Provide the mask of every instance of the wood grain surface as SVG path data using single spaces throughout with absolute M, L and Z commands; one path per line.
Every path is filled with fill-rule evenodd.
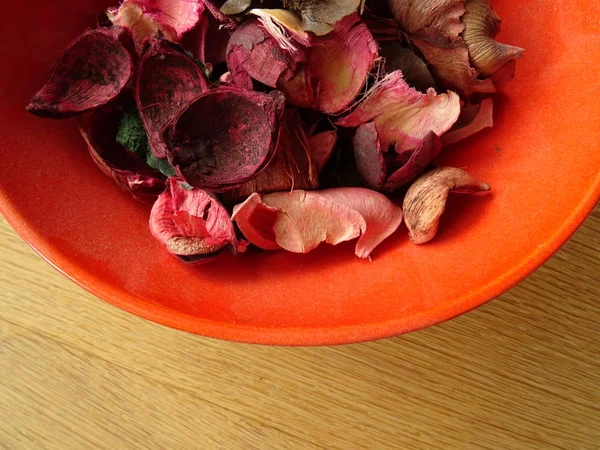
M 409 335 L 371 343 L 325 348 L 274 348 L 215 341 L 166 328 L 125 313 L 92 296 L 61 276 L 24 244 L 2 219 L 0 228 L 0 449 L 345 449 L 600 449 L 600 212 L 599 208 L 556 256 L 530 278 L 491 303 L 453 321 Z

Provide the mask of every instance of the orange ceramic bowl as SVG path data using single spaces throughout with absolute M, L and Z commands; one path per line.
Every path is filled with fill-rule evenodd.
M 42 84 L 49 68 L 64 47 L 86 27 L 92 25 L 106 2 L 71 0 L 34 2 L 11 1 L 4 4 L 0 41 L 2 68 L 0 72 L 0 210 L 18 233 L 55 267 L 92 293 L 125 310 L 170 327 L 217 338 L 263 344 L 298 345 L 341 344 L 387 337 L 426 327 L 464 313 L 492 299 L 530 274 L 564 243 L 588 215 L 600 197 L 600 77 L 600 1 L 494 1 L 495 8 L 504 20 L 502 40 L 526 48 L 526 56 L 518 65 L 516 78 L 497 99 L 495 127 L 443 153 L 439 162 L 465 168 L 494 188 L 492 196 L 451 198 L 436 240 L 420 247 L 410 244 L 404 226 L 375 252 L 373 262 L 359 260 L 353 256 L 353 245 L 323 246 L 307 256 L 280 252 L 226 256 L 199 267 L 186 266 L 163 252 L 147 230 L 149 208 L 135 201 L 95 168 L 73 121 L 40 120 L 24 111 L 29 98 Z

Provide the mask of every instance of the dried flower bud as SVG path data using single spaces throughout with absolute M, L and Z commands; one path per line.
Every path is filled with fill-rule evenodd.
M 159 173 L 151 169 L 140 159 L 117 142 L 116 137 L 122 114 L 121 110 L 115 106 L 109 105 L 79 117 L 79 129 L 87 144 L 92 159 L 104 174 L 114 179 L 117 184 L 124 190 L 130 193 L 136 198 L 145 202 L 153 202 L 164 189 L 165 185 L 164 180 Z
M 179 41 L 184 33 L 190 30 L 195 26 L 204 10 L 203 2 L 196 1 L 152 0 L 126 0 L 117 8 L 112 8 L 107 11 L 107 15 L 110 21 L 115 25 L 128 27 L 132 32 L 136 46 L 140 52 L 145 41 L 149 39 L 159 31 L 169 40 L 174 42 Z
M 426 94 L 417 91 L 409 86 L 403 78 L 401 72 L 397 71 L 388 75 L 374 86 L 354 111 L 336 123 L 344 127 L 356 127 L 371 121 L 375 123 L 382 150 L 386 151 L 393 145 L 397 153 L 414 149 L 431 131 L 439 136 L 451 128 L 456 121 L 460 113 L 460 101 L 458 95 L 452 91 L 442 94 L 436 94 L 433 89 L 428 90 Z
M 271 160 L 276 148 L 279 124 L 284 107 L 284 97 L 277 91 L 269 95 L 233 87 L 220 87 L 199 96 L 188 106 L 179 112 L 175 118 L 167 125 L 163 133 L 163 139 L 167 145 L 169 159 L 181 177 L 191 185 L 199 188 L 223 190 L 241 185 L 252 179 L 262 171 Z
M 304 30 L 312 32 L 317 36 L 321 36 L 330 33 L 334 29 L 336 24 L 344 18 L 356 12 L 362 13 L 365 0 L 283 0 L 285 8 L 297 13 L 301 16 Z
M 111 28 L 101 28 L 85 32 L 69 45 L 53 66 L 49 80 L 33 97 L 27 107 L 28 111 L 41 117 L 56 118 L 66 118 L 105 105 L 120 94 L 133 75 L 135 62 L 131 37 L 128 31 L 121 26 Z
M 188 262 L 197 262 L 216 255 L 229 244 L 235 249 L 238 246 L 233 225 L 227 211 L 211 193 L 198 189 L 185 189 L 180 181 L 170 177 L 166 190 L 159 197 L 152 209 L 149 222 L 152 235 L 165 247 L 168 252 Z
M 268 250 L 284 249 L 296 253 L 307 253 L 323 242 L 334 245 L 357 238 L 356 255 L 361 258 L 368 258 L 375 247 L 394 232 L 402 222 L 402 209 L 381 194 L 364 188 L 341 188 L 309 192 L 298 190 L 291 193 L 279 192 L 265 195 L 253 194 L 243 203 L 235 207 L 232 216 L 249 242 L 261 248 Z
M 490 98 L 486 98 L 481 103 L 464 106 L 458 120 L 450 130 L 442 136 L 442 144 L 445 146 L 453 144 L 471 136 L 486 128 L 493 127 L 493 100 Z
M 410 33 L 414 33 L 424 28 L 436 28 L 449 38 L 454 39 L 464 30 L 464 26 L 461 21 L 461 17 L 465 12 L 465 0 L 423 0 L 419 1 L 411 0 L 387 0 L 392 13 L 403 29 Z
M 167 151 L 161 135 L 164 127 L 175 115 L 179 110 L 187 105 L 200 94 L 208 90 L 208 83 L 201 68 L 183 50 L 180 46 L 164 39 L 159 35 L 155 35 L 152 40 L 151 45 L 144 55 L 139 66 L 135 84 L 135 94 L 138 107 L 148 135 L 151 150 L 156 157 L 162 159 L 166 158 Z
M 428 242 L 436 235 L 440 218 L 445 209 L 447 197 L 450 192 L 476 193 L 490 190 L 490 186 L 480 182 L 468 173 L 460 169 L 449 167 L 441 167 L 433 170 L 418 178 L 409 189 L 403 203 L 406 224 L 408 228 L 411 241 L 416 244 L 422 244 Z
M 495 36 L 500 32 L 500 27 L 501 21 L 489 5 L 488 0 L 468 0 L 466 7 L 467 11 L 463 18 L 465 28 L 462 36 L 469 50 L 470 59 L 477 70 L 486 76 L 492 76 L 506 64 L 513 60 L 522 57 L 523 49 L 513 46 L 500 43 L 494 40 Z

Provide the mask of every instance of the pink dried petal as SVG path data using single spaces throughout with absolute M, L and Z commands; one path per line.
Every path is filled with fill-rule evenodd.
M 321 36 L 330 33 L 334 29 L 336 24 L 344 18 L 356 12 L 362 13 L 365 0 L 283 0 L 285 8 L 301 15 L 304 30 L 312 32 L 317 36 Z
M 387 175 L 387 165 L 382 152 L 380 143 L 375 124 L 371 121 L 358 127 L 353 140 L 354 153 L 356 166 L 361 178 L 365 185 L 373 189 L 379 190 L 384 186 Z
M 69 45 L 53 66 L 49 79 L 43 87 L 34 95 L 26 109 L 32 113 L 41 117 L 56 118 L 66 118 L 105 105 L 120 94 L 133 75 L 135 61 L 132 51 L 133 45 L 129 32 L 120 26 L 111 28 L 101 28 L 85 32 Z
M 425 170 L 439 153 L 441 149 L 441 140 L 435 133 L 431 132 L 419 143 L 416 148 L 409 153 L 408 158 L 401 166 L 388 176 L 384 186 L 384 190 L 389 191 L 395 190 L 407 184 L 413 180 Z
M 227 48 L 227 64 L 235 84 L 246 89 L 252 89 L 252 79 L 256 80 L 268 86 L 275 88 L 280 77 L 291 78 L 298 64 L 305 55 L 301 52 L 292 53 L 287 49 L 281 48 L 276 39 L 263 27 L 258 19 L 245 21 L 232 35 Z
M 165 126 L 175 115 L 179 110 L 187 105 L 200 94 L 208 90 L 208 83 L 202 70 L 179 46 L 157 36 L 152 41 L 150 48 L 145 53 L 139 66 L 135 84 L 135 95 L 139 111 L 148 135 L 151 150 L 155 156 L 162 159 L 166 158 L 167 151 L 161 134 Z
M 312 159 L 308 140 L 302 128 L 302 123 L 297 111 L 293 109 L 287 109 L 283 115 L 277 147 L 273 158 L 266 168 L 256 177 L 244 184 L 225 193 L 226 198 L 238 200 L 247 197 L 254 192 L 262 194 L 278 191 L 289 191 L 293 189 L 314 189 L 318 187 L 318 176 Z
M 460 169 L 449 167 L 441 167 L 433 170 L 418 178 L 409 189 L 403 202 L 405 219 L 411 241 L 416 244 L 422 244 L 428 242 L 436 235 L 440 218 L 445 209 L 447 198 L 450 192 L 474 193 L 490 190 L 490 186 L 480 182 L 468 173 Z
M 253 194 L 243 203 L 235 207 L 232 219 L 236 221 L 242 232 L 251 243 L 268 250 L 280 248 L 297 253 L 307 253 L 323 242 L 334 245 L 359 237 L 356 248 L 357 257 L 367 258 L 375 247 L 397 229 L 402 219 L 401 209 L 384 196 L 376 192 L 361 188 L 342 188 L 309 192 L 299 190 L 291 193 L 279 192 L 265 195 Z
M 397 70 L 401 71 L 406 82 L 412 87 L 421 92 L 425 92 L 430 88 L 436 88 L 436 83 L 426 63 L 412 50 L 404 46 L 400 42 L 395 41 L 387 42 L 380 45 L 380 55 L 385 61 L 384 67 L 387 74 Z
M 198 189 L 187 190 L 183 187 L 181 182 L 173 178 L 169 178 L 167 189 L 159 197 L 151 211 L 149 224 L 152 235 L 172 254 L 187 260 L 193 257 L 216 254 L 227 245 L 237 246 L 234 228 L 227 211 L 211 193 Z
M 316 134 L 309 138 L 309 145 L 311 157 L 316 169 L 317 175 L 321 173 L 326 164 L 329 160 L 335 149 L 338 141 L 338 136 L 337 131 L 326 131 Z
M 366 97 L 352 113 L 338 121 L 338 125 L 346 127 L 356 127 L 371 121 L 375 123 L 383 152 L 393 145 L 398 153 L 412 149 L 426 137 L 428 133 L 433 132 L 439 136 L 451 128 L 456 121 L 460 113 L 460 101 L 458 95 L 452 91 L 442 94 L 438 94 L 432 89 L 423 94 L 410 87 L 403 78 L 399 70 L 388 75 L 373 87 Z
M 479 73 L 471 67 L 468 48 L 460 37 L 452 41 L 435 29 L 427 28 L 419 31 L 412 37 L 412 41 L 421 52 L 429 63 L 432 71 L 442 82 L 445 87 L 459 93 L 463 98 L 467 99 L 474 93 L 492 93 L 496 91 L 493 81 L 489 79 L 482 80 L 477 78 Z
M 106 12 L 112 24 L 128 27 L 132 33 L 138 49 L 142 48 L 144 41 L 151 38 L 157 31 L 161 31 L 168 40 L 175 41 L 180 40 L 183 34 L 193 28 L 197 24 L 204 9 L 203 3 L 196 0 L 124 0 L 119 8 L 111 8 Z
M 430 27 L 438 29 L 445 35 L 452 39 L 456 38 L 464 29 L 461 18 L 465 12 L 465 0 L 387 0 L 389 6 L 395 18 L 406 31 L 410 33 L 415 33 L 421 29 Z
M 336 24 L 334 32 L 330 34 L 319 43 L 311 48 L 306 66 L 307 70 L 307 78 L 314 93 L 316 108 L 327 114 L 334 114 L 346 110 L 356 98 L 365 84 L 374 62 L 378 55 L 378 47 L 366 25 L 360 21 L 358 15 L 351 15 Z
M 464 107 L 458 120 L 451 130 L 446 133 L 442 136 L 442 144 L 445 146 L 453 144 L 471 136 L 486 128 L 491 128 L 493 125 L 493 100 L 489 98 L 483 100 L 481 103 Z
M 465 29 L 462 36 L 469 49 L 469 54 L 474 67 L 486 76 L 491 76 L 512 60 L 522 57 L 523 49 L 513 46 L 499 43 L 494 39 L 500 31 L 501 20 L 491 8 L 487 0 L 468 0 L 466 7 L 467 11 L 463 18 Z
M 124 190 L 130 193 L 136 198 L 145 202 L 152 203 L 164 189 L 165 185 L 164 180 L 160 174 L 151 169 L 141 160 L 117 143 L 116 137 L 122 114 L 120 110 L 112 106 L 106 106 L 79 117 L 78 123 L 80 132 L 87 143 L 90 154 L 93 160 L 103 173 L 111 178 Z
M 179 113 L 164 129 L 163 138 L 167 145 L 169 159 L 182 178 L 195 187 L 210 189 L 225 189 L 238 186 L 250 180 L 260 173 L 270 161 L 276 148 L 280 120 L 284 106 L 284 98 L 278 91 L 269 95 L 233 87 L 221 87 L 201 95 Z

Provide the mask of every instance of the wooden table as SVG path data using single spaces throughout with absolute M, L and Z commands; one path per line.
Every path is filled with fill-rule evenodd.
M 577 234 L 549 263 L 520 285 L 488 305 L 448 323 L 402 337 L 357 345 L 323 348 L 273 348 L 221 342 L 169 329 L 129 315 L 91 296 L 60 275 L 24 244 L 3 220 L 0 229 L 0 449 L 113 449 L 384 449 L 600 449 L 600 211 L 599 207 Z

